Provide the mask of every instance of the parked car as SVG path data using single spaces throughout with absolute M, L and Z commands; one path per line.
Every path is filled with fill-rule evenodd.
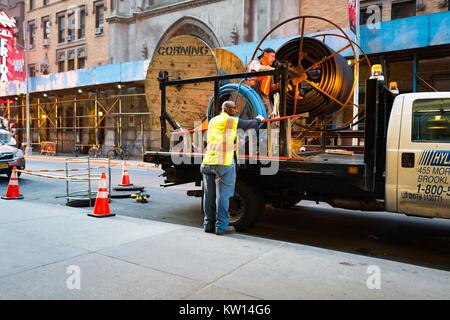
M 6 174 L 10 177 L 14 166 L 21 170 L 25 169 L 25 160 L 24 156 L 23 151 L 16 147 L 16 141 L 8 130 L 0 129 L 0 174 Z

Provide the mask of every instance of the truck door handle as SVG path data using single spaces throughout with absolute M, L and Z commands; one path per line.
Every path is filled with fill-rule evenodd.
M 402 163 L 401 161 L 402 167 L 407 168 L 414 168 L 415 164 L 415 154 L 413 153 L 402 153 Z

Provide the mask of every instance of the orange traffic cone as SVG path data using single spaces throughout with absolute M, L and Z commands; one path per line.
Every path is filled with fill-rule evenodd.
M 118 186 L 125 187 L 131 186 L 132 185 L 130 179 L 129 175 L 128 174 L 128 170 L 126 166 L 126 161 L 124 161 L 123 166 L 123 168 L 121 182 Z
M 22 199 L 24 198 L 22 194 L 20 194 L 18 180 L 17 172 L 16 171 L 16 167 L 14 166 L 11 174 L 10 181 L 7 188 L 6 194 L 0 198 L 7 200 L 13 200 Z
M 116 215 L 110 212 L 108 194 L 108 190 L 106 182 L 106 175 L 103 171 L 101 178 L 98 189 L 97 197 L 95 203 L 93 213 L 89 213 L 88 216 L 100 218 L 114 216 Z
M 115 191 L 124 192 L 128 192 L 140 190 L 142 190 L 145 188 L 142 186 L 138 186 L 131 183 L 126 164 L 124 160 L 123 167 L 121 181 L 117 186 L 112 189 Z M 114 198 L 117 195 L 113 195 Z

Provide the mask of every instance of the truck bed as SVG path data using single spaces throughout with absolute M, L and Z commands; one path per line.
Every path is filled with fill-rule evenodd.
M 271 166 L 279 166 L 275 174 L 267 175 L 261 174 L 263 168 L 268 168 L 267 158 L 257 159 L 252 158 L 252 164 L 247 157 L 240 157 L 240 163 L 237 178 L 247 182 L 251 181 L 254 186 L 260 188 L 266 199 L 279 198 L 280 194 L 287 199 L 304 199 L 330 202 L 334 197 L 353 198 L 360 197 L 372 199 L 373 195 L 365 191 L 365 167 L 363 155 L 342 155 L 322 152 L 318 153 L 302 154 L 300 158 L 272 158 Z M 144 161 L 160 165 L 166 178 L 164 186 L 168 186 L 195 182 L 199 187 L 203 177 L 200 172 L 202 154 L 183 154 L 184 163 L 180 164 L 174 163 L 173 158 L 182 155 L 178 153 L 151 151 L 144 154 Z
M 278 163 L 281 171 L 311 172 L 318 171 L 318 173 L 325 174 L 329 173 L 334 174 L 338 174 L 342 173 L 346 175 L 349 173 L 349 167 L 358 168 L 358 174 L 364 174 L 364 159 L 363 155 L 357 154 L 350 155 L 346 154 L 339 154 L 324 152 L 316 152 L 312 153 L 306 153 L 297 158 L 275 157 L 247 157 L 243 156 L 239 157 L 239 169 L 257 169 L 261 167 L 266 167 L 269 160 L 274 163 Z M 184 162 L 190 165 L 199 166 L 201 163 L 202 155 L 193 153 L 181 153 L 153 151 L 147 151 L 144 156 L 144 162 L 154 163 L 160 165 L 176 165 L 172 159 L 182 155 Z

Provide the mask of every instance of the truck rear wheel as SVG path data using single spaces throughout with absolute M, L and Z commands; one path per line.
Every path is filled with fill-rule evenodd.
M 236 185 L 235 196 L 230 199 L 229 211 L 230 219 L 230 225 L 235 227 L 238 232 L 252 226 L 263 213 L 265 208 L 265 204 L 263 196 L 256 191 L 258 190 L 239 180 L 238 180 Z M 202 187 L 201 210 L 204 216 L 204 187 Z
M 230 205 L 229 209 L 230 217 L 230 225 L 234 226 L 237 231 L 239 231 L 252 226 L 264 212 L 265 204 L 263 196 L 259 193 L 257 189 L 239 180 L 238 180 L 236 185 L 235 196 L 230 199 Z

